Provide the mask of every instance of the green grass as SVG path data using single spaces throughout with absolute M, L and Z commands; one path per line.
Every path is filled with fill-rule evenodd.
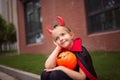
M 31 72 L 36 74 L 40 74 L 40 73 L 44 68 L 44 63 L 47 57 L 48 56 L 42 55 L 16 55 L 12 56 L 4 56 L 0 57 L 0 64 L 1 64 L 15 68 L 25 71 Z
M 91 54 L 94 64 L 95 69 L 99 78 L 99 80 L 120 80 L 120 52 L 95 52 L 95 54 Z
M 94 66 L 99 79 L 100 80 L 120 80 L 120 61 L 119 63 L 120 59 L 120 52 L 92 52 L 91 56 L 93 60 Z M 27 55 L 18 55 L 10 56 L 12 55 L 8 56 L 1 56 L 0 59 L 0 64 L 1 64 L 15 68 L 30 72 L 37 74 L 40 74 L 41 72 L 44 68 L 44 63 L 47 57 L 47 55 L 29 55 L 25 54 Z

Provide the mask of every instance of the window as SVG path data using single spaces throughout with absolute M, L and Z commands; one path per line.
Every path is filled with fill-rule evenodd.
M 120 29 L 120 21 L 119 23 L 120 19 L 120 0 L 86 0 L 85 4 L 86 2 L 87 21 L 88 19 L 88 32 L 89 34 L 98 32 L 102 32 L 107 31 L 116 30 Z
M 42 25 L 42 19 L 40 10 L 41 10 L 40 0 L 26 0 L 26 2 L 24 4 L 25 11 L 26 25 L 26 34 L 27 44 L 36 43 L 44 41 L 43 40 Z

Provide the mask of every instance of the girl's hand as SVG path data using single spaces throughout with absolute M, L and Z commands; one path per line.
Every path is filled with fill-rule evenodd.
M 62 47 L 58 45 L 60 44 L 57 44 L 54 40 L 53 43 L 57 46 L 55 47 L 59 48 L 61 51 Z
M 53 43 L 57 46 L 59 46 L 54 40 Z
M 64 67 L 62 66 L 58 66 L 52 69 L 44 69 L 48 72 L 56 70 L 63 70 Z

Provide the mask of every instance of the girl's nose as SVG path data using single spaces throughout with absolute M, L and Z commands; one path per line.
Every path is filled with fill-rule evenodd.
M 60 42 L 64 41 L 63 40 L 62 36 L 61 38 L 60 36 Z

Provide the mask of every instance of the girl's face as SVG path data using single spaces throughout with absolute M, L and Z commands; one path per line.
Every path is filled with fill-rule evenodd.
M 53 39 L 58 45 L 64 48 L 69 49 L 70 49 L 73 43 L 73 33 L 68 30 L 67 28 L 63 27 L 56 27 L 53 31 L 52 33 Z

